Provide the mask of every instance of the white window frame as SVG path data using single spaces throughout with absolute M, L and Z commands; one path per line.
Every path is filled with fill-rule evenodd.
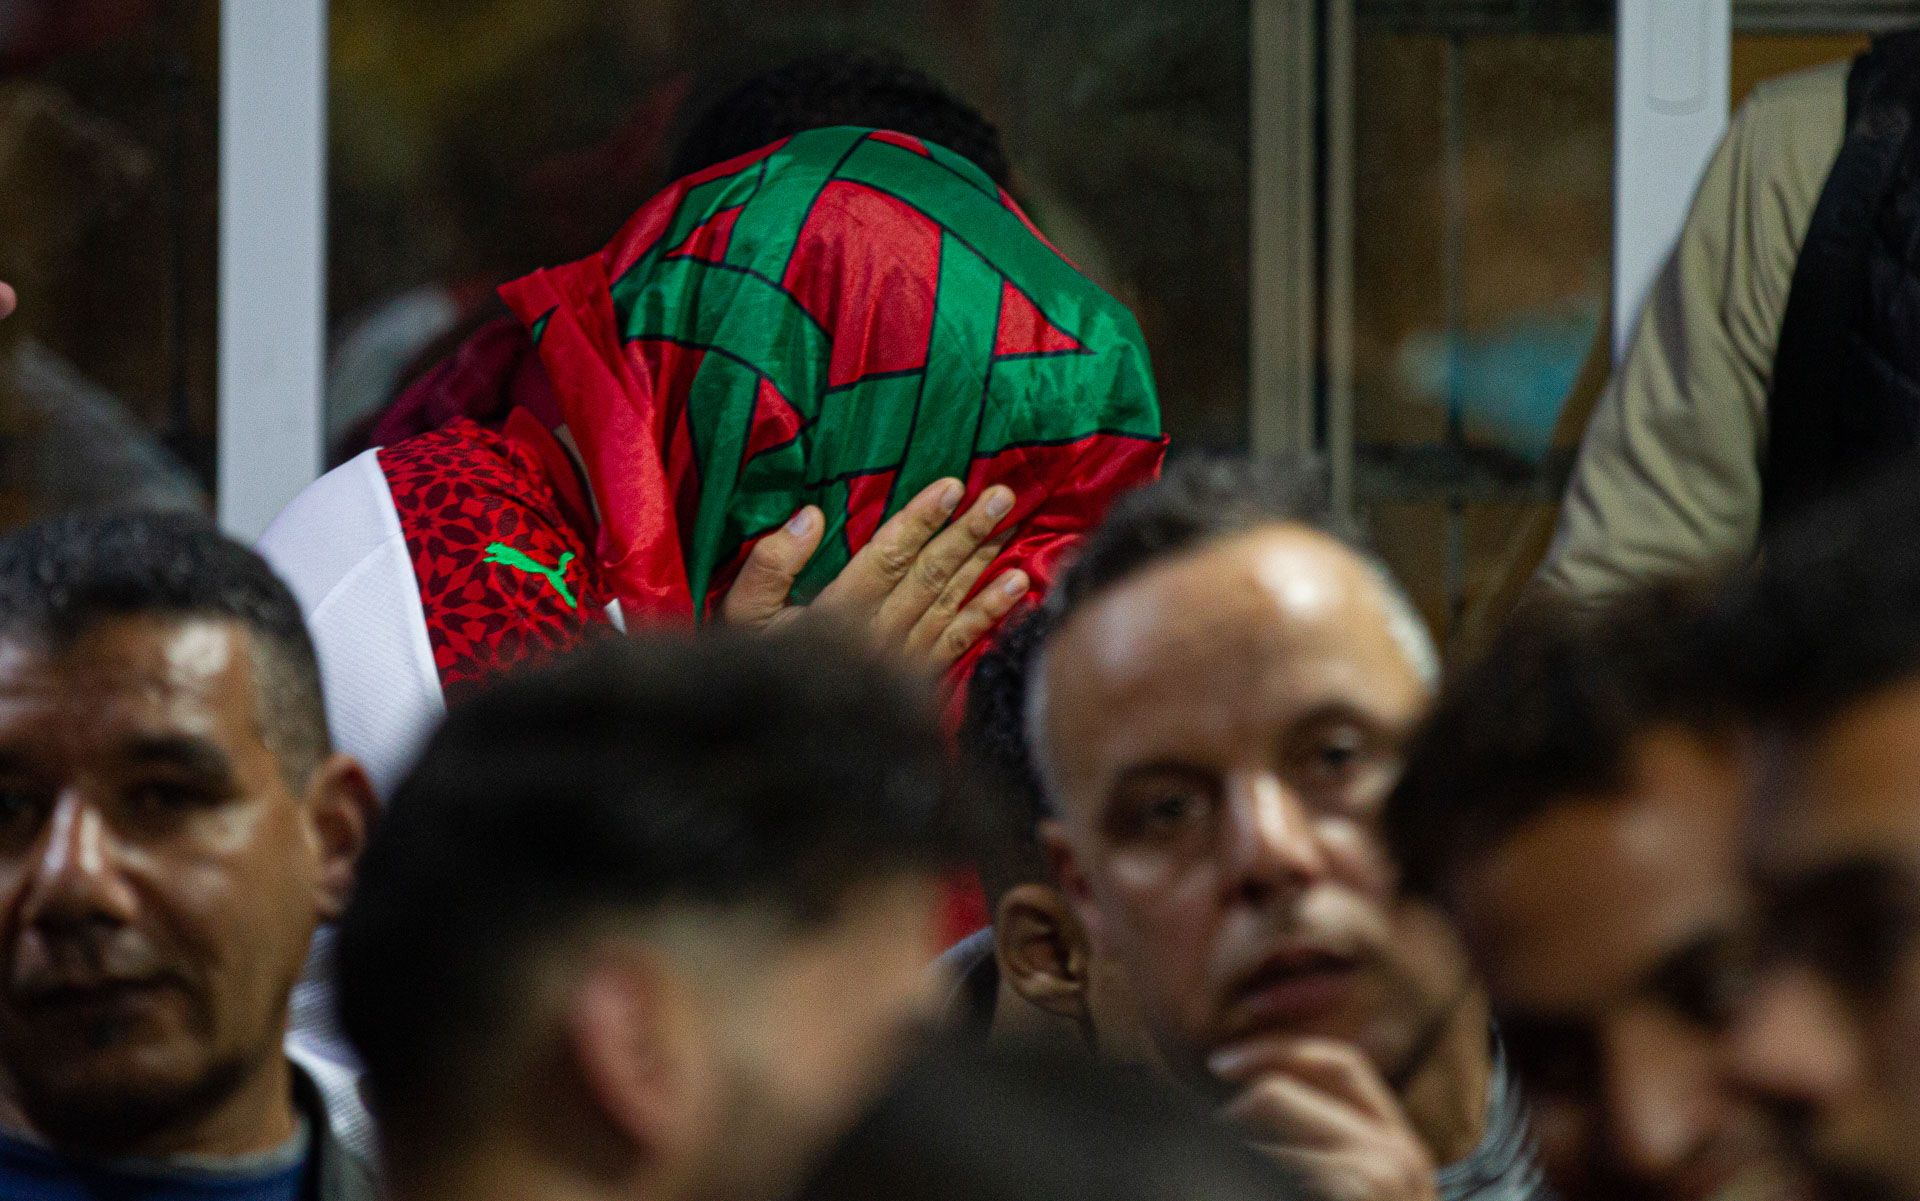
M 296 493 L 319 474 L 322 457 L 326 274 L 326 112 L 329 39 L 326 0 L 223 0 L 221 11 L 217 424 L 217 508 L 220 525 L 232 536 L 251 542 Z
M 1614 360 L 1617 364 L 1627 353 L 1650 288 L 1671 254 L 1701 178 L 1727 128 L 1731 79 L 1732 0 L 1617 0 L 1614 256 L 1612 311 Z

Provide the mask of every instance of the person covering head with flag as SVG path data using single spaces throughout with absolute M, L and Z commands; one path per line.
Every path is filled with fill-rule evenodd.
M 840 127 L 809 132 L 686 178 L 644 208 L 601 254 L 508 284 L 502 296 L 533 333 L 554 392 L 553 415 L 574 437 L 602 515 L 596 555 L 605 583 L 626 610 L 701 618 L 713 615 L 759 538 L 810 507 L 824 511 L 824 537 L 794 584 L 796 601 L 819 595 L 900 506 L 944 477 L 964 480 L 969 496 L 1003 483 L 1019 498 L 1001 528 L 1014 532 L 997 565 L 1045 582 L 1064 540 L 1087 527 L 1116 486 L 1151 476 L 1162 448 L 1146 352 L 1133 317 L 1051 248 L 1008 197 L 968 160 L 908 135 Z
M 647 203 L 599 254 L 512 282 L 501 292 L 539 350 L 502 421 L 455 420 L 433 432 L 363 454 L 303 491 L 265 534 L 261 549 L 295 587 L 320 645 L 336 729 L 388 788 L 449 698 L 509 668 L 618 625 L 664 621 L 777 625 L 804 604 L 834 609 L 888 643 L 963 678 L 984 632 L 1024 597 L 1045 591 L 1061 555 L 1120 491 L 1154 476 L 1165 450 L 1147 352 L 1133 317 L 1050 246 L 1007 194 L 968 160 L 914 137 L 854 127 L 809 131 L 683 179 Z

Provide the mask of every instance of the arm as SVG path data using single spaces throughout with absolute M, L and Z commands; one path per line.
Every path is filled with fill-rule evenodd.
M 1645 580 L 1745 556 L 1752 550 L 1760 518 L 1760 466 L 1764 454 L 1771 369 L 1797 254 L 1844 134 L 1846 63 L 1764 84 L 1737 116 L 1706 174 L 1672 257 L 1656 283 L 1628 355 L 1597 405 L 1567 492 L 1553 546 L 1534 588 L 1583 601 L 1598 601 Z

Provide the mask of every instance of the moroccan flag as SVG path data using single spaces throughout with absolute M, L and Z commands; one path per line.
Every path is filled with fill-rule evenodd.
M 501 294 L 535 339 L 562 418 L 580 449 L 600 512 L 598 565 L 628 616 L 706 618 L 757 539 L 812 502 L 827 514 L 826 540 L 795 589 L 800 603 L 828 584 L 887 517 L 939 477 L 961 477 L 971 498 L 995 482 L 1014 488 L 1013 538 L 984 580 L 1019 566 L 1044 590 L 1063 551 L 1096 521 L 1117 492 L 1154 477 L 1165 450 L 1147 352 L 1133 316 L 1052 249 L 1008 196 L 964 158 L 909 136 L 860 128 L 811 131 L 683 180 L 652 200 L 600 254 L 509 283 Z

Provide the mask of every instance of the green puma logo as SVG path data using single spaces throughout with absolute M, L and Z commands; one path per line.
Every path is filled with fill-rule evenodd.
M 548 566 L 505 544 L 496 542 L 488 546 L 484 562 L 495 563 L 545 578 L 570 608 L 578 609 L 577 601 L 565 583 L 565 571 L 576 555 L 570 551 L 563 554 L 557 566 Z

